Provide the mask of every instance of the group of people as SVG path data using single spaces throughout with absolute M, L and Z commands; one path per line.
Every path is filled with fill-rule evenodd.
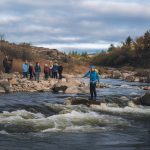
M 30 77 L 30 80 L 33 80 L 35 77 L 35 80 L 39 82 L 40 80 L 40 74 L 42 71 L 41 72 L 41 67 L 39 62 L 36 62 L 35 66 L 32 65 L 34 64 L 28 64 L 28 63 L 26 60 L 22 66 L 23 79 L 24 78 L 28 78 L 28 73 Z M 50 78 L 54 78 L 58 79 L 56 78 L 62 79 L 63 66 L 60 64 L 59 66 L 58 64 L 55 60 L 54 65 L 52 61 L 50 61 L 49 65 L 47 64 L 44 65 L 44 76 L 45 80 L 48 80 L 49 76 Z
M 35 79 L 38 83 L 40 80 L 41 67 L 39 62 L 36 62 L 35 66 L 32 66 L 34 65 L 30 63 L 30 64 L 26 61 L 25 61 L 22 66 L 23 79 L 24 78 L 28 78 L 28 74 L 30 79 L 31 80 Z M 51 60 L 49 64 L 50 65 L 46 64 L 44 66 L 44 76 L 45 80 L 48 80 L 48 78 L 56 78 L 62 79 L 63 66 L 60 63 L 59 66 L 56 60 L 54 63 Z M 96 84 L 99 83 L 100 77 L 98 72 L 95 66 L 91 66 L 89 70 L 83 77 L 84 78 L 89 76 L 90 78 L 90 92 L 91 96 L 90 99 L 92 100 L 96 100 L 97 95 L 96 90 Z M 6 56 L 3 61 L 3 65 L 5 72 L 6 73 L 10 73 L 10 72 L 12 68 L 12 62 L 14 61 L 7 56 Z

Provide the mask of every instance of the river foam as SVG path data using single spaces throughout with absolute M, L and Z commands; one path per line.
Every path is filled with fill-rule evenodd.
M 127 126 L 130 124 L 125 120 L 119 117 L 116 117 L 108 115 L 102 115 L 98 113 L 91 111 L 85 113 L 72 110 L 70 113 L 63 114 L 59 114 L 47 117 L 41 114 L 32 113 L 24 110 L 17 110 L 19 111 L 9 112 L 4 112 L 0 114 L 0 130 L 2 131 L 19 133 L 36 132 L 61 132 L 68 132 L 81 131 L 88 132 L 100 129 L 104 129 L 104 127 L 115 128 L 113 127 L 119 126 L 123 126 L 121 127 Z

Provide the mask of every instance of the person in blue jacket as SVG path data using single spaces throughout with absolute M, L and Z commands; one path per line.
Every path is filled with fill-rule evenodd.
M 40 81 L 40 77 L 41 69 L 39 62 L 36 62 L 35 69 L 35 79 L 38 83 Z
M 90 69 L 83 77 L 84 78 L 89 76 L 90 78 L 90 90 L 91 98 L 89 99 L 94 100 L 96 100 L 97 95 L 96 90 L 96 83 L 98 82 L 99 84 L 99 79 L 100 79 L 99 75 L 95 69 L 95 66 L 91 66 Z
M 53 64 L 52 73 L 52 78 L 56 78 L 57 80 L 58 76 L 58 71 L 59 67 L 56 61 L 54 65 Z
M 22 66 L 23 78 L 28 78 L 29 66 L 28 62 L 26 60 L 25 62 Z

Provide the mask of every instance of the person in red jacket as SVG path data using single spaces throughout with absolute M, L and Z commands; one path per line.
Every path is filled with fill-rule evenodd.
M 48 80 L 50 71 L 49 67 L 46 63 L 45 65 L 44 68 L 44 76 L 45 80 Z

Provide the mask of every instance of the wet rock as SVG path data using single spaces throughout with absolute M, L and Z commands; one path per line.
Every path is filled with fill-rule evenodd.
M 99 105 L 102 103 L 99 101 L 95 101 L 89 100 L 82 98 L 68 98 L 70 99 L 66 100 L 64 104 L 67 105 L 82 105 L 80 104 L 88 106 L 93 105 Z
M 139 99 L 139 100 L 141 103 L 141 105 L 150 106 L 150 93 L 146 93 L 146 94 Z
M 102 79 L 106 79 L 111 77 L 111 74 L 104 74 L 100 75 Z
M 104 83 L 100 83 L 95 86 L 98 88 L 110 88 L 112 86 Z
M 129 101 L 128 104 L 128 106 L 133 108 L 137 108 L 137 105 L 133 102 L 135 101 Z
M 67 94 L 76 94 L 89 93 L 89 88 L 87 87 L 83 87 L 73 86 L 68 88 L 67 88 L 65 92 Z
M 144 90 L 150 90 L 150 86 L 146 86 L 141 88 Z
M 65 93 L 68 94 L 74 94 L 79 93 L 79 88 L 76 86 L 72 86 L 74 87 L 70 87 L 65 90 Z
M 0 87 L 0 94 L 4 94 L 5 93 L 5 89 L 2 87 Z
M 126 97 L 124 96 L 123 96 L 119 98 L 121 99 L 120 100 L 124 101 L 125 102 L 130 100 Z
M 127 76 L 125 80 L 129 82 L 135 82 L 135 76 L 129 75 L 131 76 Z

